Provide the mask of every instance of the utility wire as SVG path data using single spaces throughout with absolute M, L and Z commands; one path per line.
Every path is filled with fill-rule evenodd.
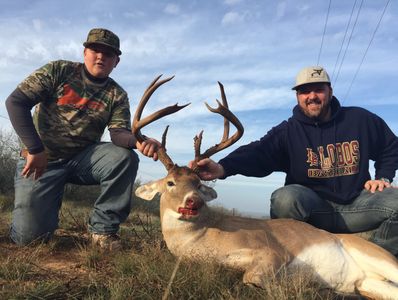
M 359 8 L 357 12 L 356 18 L 353 26 L 344 52 L 343 57 L 340 63 L 337 75 L 336 76 L 334 84 L 334 88 L 336 86 L 337 80 L 340 73 L 341 68 L 345 59 L 347 52 L 348 49 L 351 41 L 352 36 L 358 20 L 363 3 L 363 0 L 361 0 L 361 2 Z
M 347 24 L 345 32 L 341 45 L 333 70 L 331 78 L 332 82 L 333 81 L 336 68 L 339 61 L 340 55 L 342 51 L 346 38 L 348 31 L 349 28 L 352 20 L 352 18 L 355 8 L 357 1 L 358 0 L 355 0 L 355 1 L 352 8 L 348 23 Z
M 0 115 L 0 118 L 3 118 L 8 120 L 10 119 L 4 116 Z
M 380 25 L 385 13 L 390 1 L 391 0 L 387 0 L 386 4 L 381 15 L 379 20 L 374 31 L 367 47 L 360 63 L 351 82 L 344 98 L 345 99 L 346 99 L 356 78 L 363 63 L 367 53 L 372 43 L 378 29 Z
M 324 29 L 321 42 L 320 48 L 317 61 L 317 65 L 319 65 L 320 58 L 323 46 L 323 43 L 325 35 L 328 22 L 328 21 L 330 10 L 332 0 L 329 0 L 329 4 L 327 13 L 325 23 Z

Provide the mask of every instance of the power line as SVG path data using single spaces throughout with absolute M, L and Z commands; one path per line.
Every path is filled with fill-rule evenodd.
M 344 36 L 339 51 L 333 70 L 331 78 L 332 82 L 333 81 L 336 68 L 339 61 L 340 55 L 342 51 L 350 25 L 357 1 L 358 0 L 355 0 L 355 1 L 352 8 L 349 20 L 347 24 Z
M 340 63 L 338 71 L 335 79 L 334 86 L 335 88 L 337 81 L 338 77 L 340 73 L 341 68 L 345 59 L 347 52 L 348 49 L 351 41 L 352 36 L 358 20 L 363 3 L 363 0 L 361 0 L 361 2 L 359 8 L 357 12 L 356 18 L 353 26 L 344 52 L 343 57 Z
M 367 47 L 360 63 L 351 82 L 344 98 L 345 99 L 346 99 L 356 78 L 363 63 L 367 53 L 369 49 L 379 27 L 383 18 L 390 1 L 391 0 L 387 0 L 386 4 L 381 15 L 379 20 L 374 31 Z
M 326 17 L 324 29 L 322 37 L 321 42 L 320 48 L 317 61 L 317 65 L 319 65 L 320 58 L 323 46 L 323 43 L 325 35 L 328 22 L 328 21 L 330 10 L 332 0 L 329 0 L 329 4 Z
M 0 115 L 0 118 L 3 118 L 8 120 L 10 119 L 4 116 Z

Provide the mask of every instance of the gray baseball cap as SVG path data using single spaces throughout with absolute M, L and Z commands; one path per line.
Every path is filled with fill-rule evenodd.
M 122 53 L 120 50 L 120 42 L 118 36 L 111 31 L 106 29 L 100 28 L 95 28 L 90 30 L 88 34 L 87 39 L 83 44 L 85 47 L 89 47 L 90 45 L 97 44 L 104 45 L 111 48 L 113 50 L 114 50 L 117 55 L 121 55 Z
M 330 85 L 330 79 L 328 74 L 324 68 L 320 66 L 309 66 L 311 67 L 306 67 L 301 70 L 297 75 L 296 78 L 296 82 L 294 86 L 293 85 L 292 90 L 297 90 L 298 87 L 306 84 L 313 83 L 329 83 Z

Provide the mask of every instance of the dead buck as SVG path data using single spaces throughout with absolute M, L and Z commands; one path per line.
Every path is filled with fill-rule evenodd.
M 157 153 L 168 172 L 167 177 L 141 186 L 136 190 L 136 195 L 150 201 L 157 193 L 161 193 L 160 204 L 161 227 L 164 239 L 170 251 L 176 256 L 191 259 L 208 258 L 228 266 L 244 271 L 243 282 L 264 288 L 266 276 L 273 274 L 284 268 L 288 271 L 305 270 L 313 278 L 327 287 L 343 293 L 359 293 L 364 296 L 379 299 L 398 299 L 398 264 L 396 258 L 380 247 L 357 236 L 345 234 L 333 234 L 316 228 L 306 223 L 288 219 L 265 220 L 222 215 L 211 210 L 205 203 L 218 197 L 215 190 L 203 184 L 195 171 L 187 167 L 175 165 L 166 152 L 165 146 L 166 134 L 162 136 L 162 146 Z M 212 147 L 203 154 L 200 154 L 201 134 L 195 139 L 195 160 L 208 157 L 236 142 L 243 133 L 243 128 L 239 121 L 228 109 L 222 85 L 220 85 L 223 102 L 217 109 L 208 108 L 224 117 L 224 136 L 221 142 Z M 138 140 L 142 142 L 145 138 L 140 132 L 141 128 L 157 119 L 177 111 L 185 106 L 174 105 L 161 110 L 141 120 L 142 110 L 155 89 L 172 78 L 158 81 L 160 76 L 153 81 L 144 94 L 135 115 L 132 128 Z M 237 128 L 237 132 L 229 139 L 229 119 Z

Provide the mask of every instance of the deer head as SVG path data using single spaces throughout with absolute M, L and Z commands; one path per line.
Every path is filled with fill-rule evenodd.
M 172 159 L 167 155 L 165 146 L 168 127 L 166 129 L 162 136 L 162 145 L 157 151 L 159 159 L 163 164 L 168 172 L 167 176 L 159 180 L 150 182 L 139 187 L 135 192 L 138 197 L 147 200 L 152 200 L 157 193 L 161 194 L 161 216 L 166 209 L 170 209 L 181 219 L 190 219 L 198 216 L 201 209 L 206 206 L 206 202 L 215 199 L 217 195 L 214 189 L 203 184 L 196 172 L 197 168 L 195 163 L 192 169 L 185 166 L 179 166 L 173 163 Z M 222 99 L 222 105 L 217 99 L 218 105 L 217 109 L 212 108 L 206 103 L 207 108 L 212 112 L 220 114 L 224 117 L 224 134 L 220 143 L 210 148 L 201 154 L 200 149 L 203 131 L 194 138 L 195 162 L 199 160 L 210 156 L 226 148 L 236 142 L 243 135 L 243 126 L 233 113 L 229 111 L 223 85 L 219 83 Z M 162 117 L 176 112 L 188 105 L 180 106 L 176 105 L 167 107 L 156 112 L 141 120 L 142 111 L 152 94 L 159 86 L 172 79 L 172 77 L 159 81 L 160 75 L 148 86 L 137 108 L 133 121 L 132 130 L 138 141 L 141 142 L 147 138 L 139 132 L 144 126 Z M 238 131 L 231 137 L 229 137 L 229 122 L 232 122 Z

